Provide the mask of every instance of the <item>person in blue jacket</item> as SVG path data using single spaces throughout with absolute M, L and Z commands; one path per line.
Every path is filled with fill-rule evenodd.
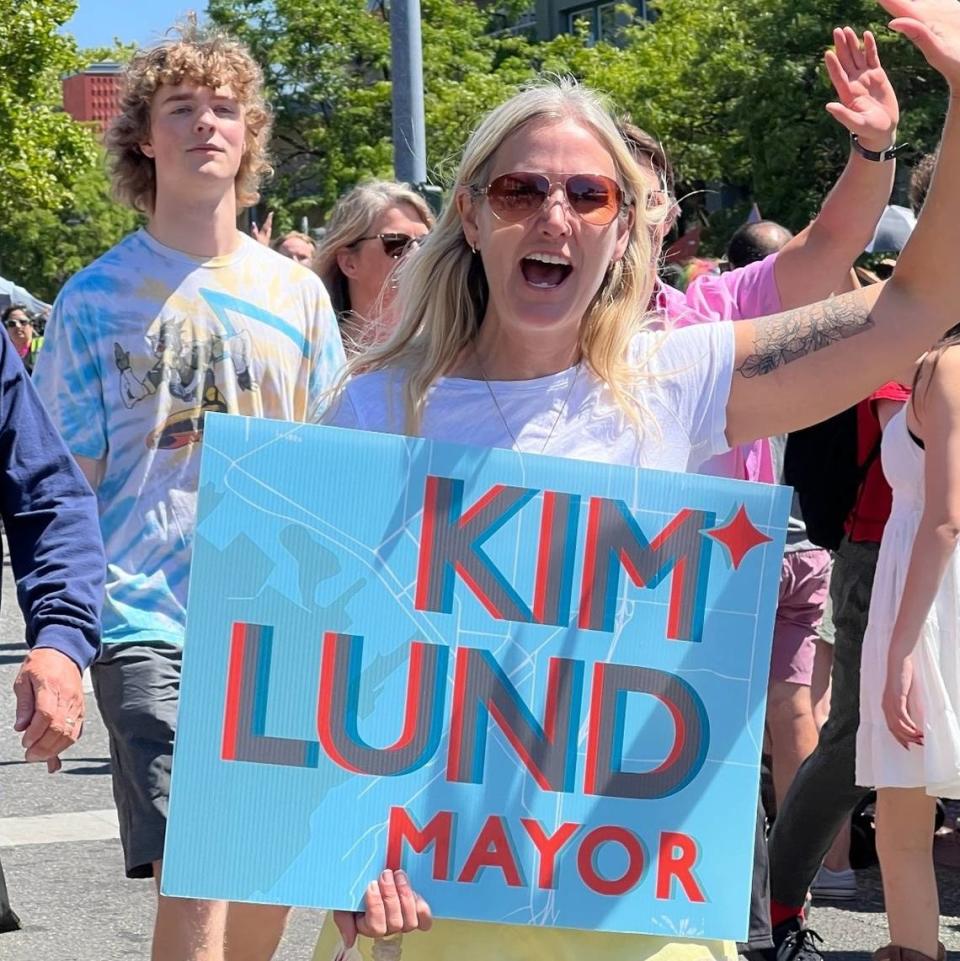
M 51 774 L 60 768 L 60 755 L 81 736 L 84 718 L 83 671 L 98 653 L 105 564 L 95 497 L 48 416 L 14 347 L 7 337 L 0 337 L 0 512 L 20 607 L 25 621 L 28 652 L 14 684 L 16 699 L 15 731 L 21 732 L 26 761 L 45 762 Z M 19 920 L 10 908 L 0 867 L 0 932 L 19 928 Z

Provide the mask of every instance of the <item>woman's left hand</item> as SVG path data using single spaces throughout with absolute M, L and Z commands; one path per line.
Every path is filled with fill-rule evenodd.
M 383 871 L 378 879 L 369 884 L 364 897 L 364 910 L 360 912 L 334 911 L 334 920 L 346 948 L 352 947 L 358 934 L 374 939 L 417 930 L 428 931 L 432 925 L 432 915 L 428 903 L 412 889 L 406 874 L 402 870 L 394 871 L 388 869 Z
M 911 744 L 923 745 L 923 733 L 916 705 L 913 654 L 898 655 L 893 649 L 888 660 L 887 675 L 882 701 L 882 707 L 888 728 L 895 739 L 907 750 Z
M 828 103 L 826 108 L 832 116 L 858 138 L 866 149 L 882 151 L 894 145 L 899 118 L 899 107 L 896 95 L 881 64 L 875 38 L 869 31 L 864 33 L 862 45 L 855 31 L 850 27 L 834 29 L 835 49 L 825 53 L 825 63 L 828 73 L 839 98 L 839 102 Z

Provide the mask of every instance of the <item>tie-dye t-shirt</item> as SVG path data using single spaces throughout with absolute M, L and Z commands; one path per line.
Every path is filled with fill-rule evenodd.
M 97 493 L 108 567 L 103 624 L 104 642 L 182 643 L 204 414 L 213 411 L 297 421 L 316 421 L 345 360 L 330 301 L 319 279 L 306 268 L 243 236 L 236 252 L 205 261 L 165 247 L 143 230 L 131 235 L 69 281 L 56 301 L 33 382 L 73 454 L 104 461 L 104 472 Z

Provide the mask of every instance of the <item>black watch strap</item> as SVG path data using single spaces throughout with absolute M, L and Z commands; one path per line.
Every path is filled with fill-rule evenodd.
M 875 162 L 884 162 L 895 159 L 910 144 L 904 143 L 892 146 L 884 151 L 876 151 L 868 149 L 861 144 L 857 135 L 851 132 L 850 137 L 852 149 L 865 159 Z

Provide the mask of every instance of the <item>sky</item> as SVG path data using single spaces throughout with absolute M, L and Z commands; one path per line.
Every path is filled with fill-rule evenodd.
M 132 41 L 143 44 L 158 40 L 165 30 L 192 10 L 200 12 L 205 9 L 206 0 L 110 0 L 79 0 L 76 14 L 64 25 L 63 30 L 73 34 L 81 48 L 112 45 L 113 39 L 117 37 L 126 42 Z

